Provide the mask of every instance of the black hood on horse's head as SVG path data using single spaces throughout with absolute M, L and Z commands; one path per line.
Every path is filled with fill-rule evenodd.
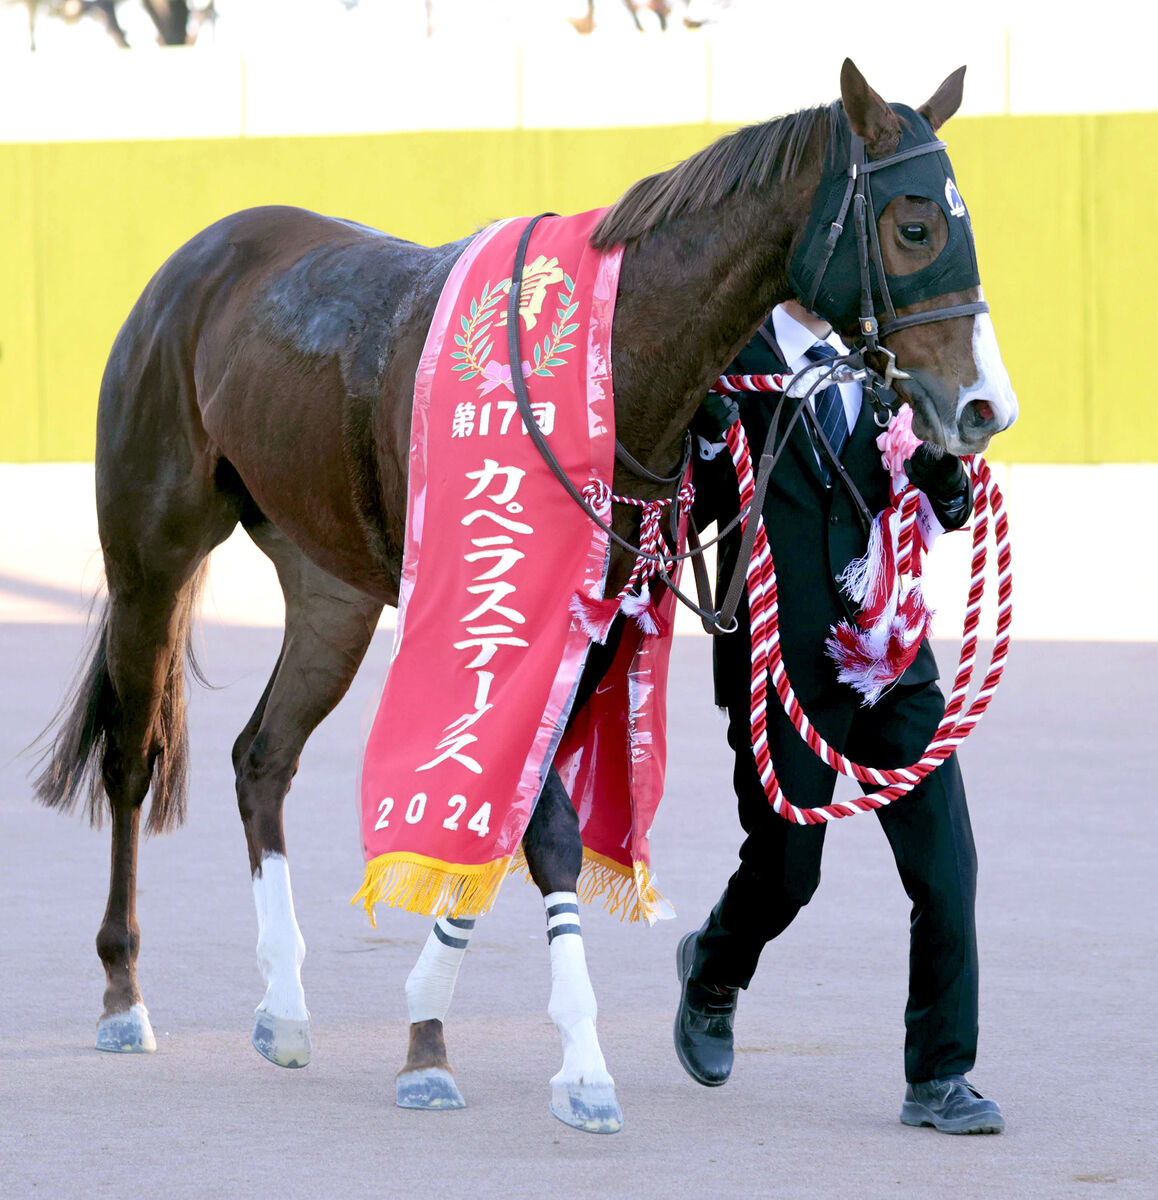
M 946 153 L 939 149 L 881 169 L 870 174 L 873 213 L 865 215 L 875 223 L 896 196 L 909 195 L 926 198 L 940 205 L 949 230 L 947 243 L 934 262 L 909 275 L 887 275 L 887 288 L 897 310 L 918 301 L 979 286 L 980 280 L 971 226 Z M 796 295 L 804 302 L 810 296 L 824 257 L 825 239 L 838 214 L 847 188 L 852 131 L 841 110 L 841 120 L 834 121 L 825 168 L 806 228 L 789 268 L 789 282 Z M 839 330 L 855 327 L 859 313 L 861 289 L 853 211 L 850 205 L 838 240 L 811 307 Z M 902 135 L 897 153 L 938 140 L 930 122 L 909 107 L 895 103 L 893 109 L 901 119 Z M 883 313 L 884 304 L 875 266 L 870 266 L 875 314 Z

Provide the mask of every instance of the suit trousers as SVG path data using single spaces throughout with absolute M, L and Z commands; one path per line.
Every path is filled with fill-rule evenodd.
M 905 1013 L 905 1073 L 909 1083 L 969 1072 L 975 1061 L 978 1021 L 978 966 L 975 924 L 976 856 L 961 775 L 955 753 L 908 795 L 877 812 L 912 907 L 908 1001 Z M 746 837 L 740 849 L 740 864 L 701 931 L 691 977 L 695 983 L 747 988 L 763 948 L 790 924 L 818 887 L 826 824 L 808 826 L 791 824 L 771 811 L 751 752 L 748 698 L 739 696 L 729 706 L 729 741 L 735 754 L 734 784 Z M 911 687 L 894 686 L 873 707 L 861 707 L 851 691 L 832 703 L 808 706 L 808 715 L 824 738 L 859 763 L 885 768 L 905 766 L 919 758 L 944 712 L 944 698 L 935 681 Z M 771 693 L 768 711 L 769 745 L 782 789 L 796 806 L 818 807 L 831 801 L 837 776 L 802 741 Z

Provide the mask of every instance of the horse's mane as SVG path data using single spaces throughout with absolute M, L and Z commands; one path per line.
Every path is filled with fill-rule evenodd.
M 799 167 L 817 121 L 827 117 L 831 128 L 841 108 L 838 101 L 739 129 L 724 136 L 671 169 L 639 180 L 613 205 L 598 224 L 590 240 L 592 247 L 603 250 L 639 237 L 673 217 L 712 208 L 731 194 L 757 191 L 792 175 Z

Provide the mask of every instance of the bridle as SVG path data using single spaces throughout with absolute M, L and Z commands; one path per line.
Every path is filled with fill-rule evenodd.
M 879 159 L 866 160 L 864 139 L 852 133 L 846 186 L 840 208 L 828 231 L 811 288 L 803 303 L 810 312 L 814 310 L 820 287 L 846 223 L 850 205 L 853 212 L 853 225 L 860 281 L 858 332 L 861 341 L 860 354 L 871 353 L 884 357 L 886 365 L 882 373 L 862 362 L 848 365 L 864 366 L 869 373 L 869 384 L 879 383 L 884 390 L 891 391 L 892 380 L 909 378 L 907 373 L 897 368 L 895 354 L 880 343 L 880 339 L 906 328 L 990 311 L 988 303 L 982 300 L 898 316 L 889 290 L 886 271 L 880 246 L 871 182 L 872 175 L 918 157 L 944 150 L 947 144 L 935 139 Z M 878 324 L 873 297 L 870 264 L 875 273 L 886 316 L 884 324 Z M 882 407 L 889 412 L 895 407 L 881 398 L 875 387 L 866 385 L 876 416 Z

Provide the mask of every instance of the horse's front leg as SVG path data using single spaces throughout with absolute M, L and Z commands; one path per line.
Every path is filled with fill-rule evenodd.
M 523 848 L 533 879 L 544 897 L 553 986 L 547 1011 L 561 1032 L 564 1064 L 551 1081 L 551 1112 L 564 1123 L 591 1133 L 616 1133 L 622 1126 L 623 1118 L 596 1034 L 597 1004 L 586 966 L 576 889 L 583 856 L 577 813 L 556 770 L 552 766 L 523 839 Z
M 303 748 L 310 734 L 343 696 L 369 645 L 382 605 L 315 567 L 276 527 L 264 522 L 245 526 L 257 545 L 274 561 L 285 597 L 286 623 L 282 650 L 264 694 L 233 749 L 238 804 L 246 835 L 258 925 L 257 957 L 267 989 L 256 1012 L 251 1042 L 265 1058 L 282 1067 L 306 1067 L 312 1055 L 309 1017 L 300 973 L 306 949 L 295 914 L 283 822 L 283 807 Z
M 476 921 L 471 918 L 438 917 L 419 958 L 406 981 L 407 1004 L 411 1024 L 407 1062 L 396 1076 L 396 1102 L 399 1107 L 433 1110 L 458 1109 L 466 1105 L 455 1081 L 447 1057 L 444 1037 L 444 1024 L 458 974 Z

